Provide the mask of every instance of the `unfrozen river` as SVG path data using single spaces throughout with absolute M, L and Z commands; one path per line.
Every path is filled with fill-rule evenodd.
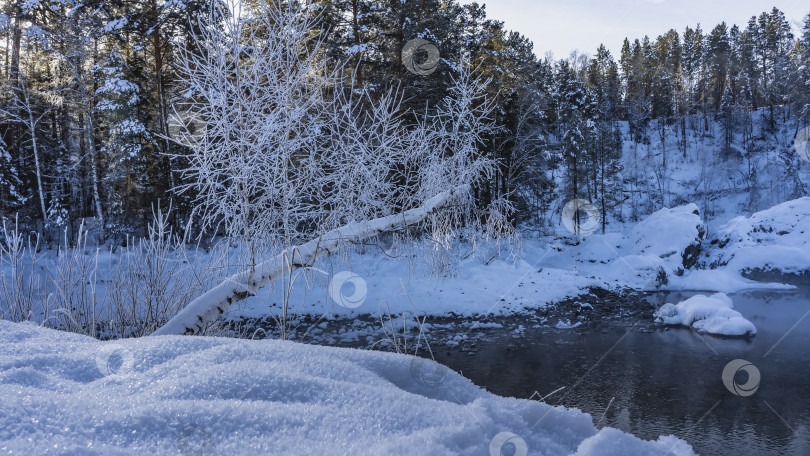
M 544 399 L 551 404 L 578 408 L 592 415 L 595 423 L 624 430 L 646 439 L 654 439 L 661 435 L 674 434 L 688 441 L 700 455 L 810 455 L 810 286 L 804 284 L 795 292 L 752 292 L 731 295 L 737 309 L 758 327 L 758 334 L 752 338 L 732 339 L 700 335 L 686 328 L 661 328 L 650 332 L 628 331 L 614 328 L 603 332 L 550 332 L 539 329 L 527 329 L 523 338 L 515 339 L 506 334 L 480 346 L 480 351 L 470 353 L 438 351 L 435 358 L 495 394 L 528 399 L 536 392 L 543 396 L 564 388 Z M 648 298 L 657 306 L 667 302 L 677 302 L 696 293 L 659 293 Z M 723 372 L 732 360 L 744 360 L 730 366 L 724 383 Z

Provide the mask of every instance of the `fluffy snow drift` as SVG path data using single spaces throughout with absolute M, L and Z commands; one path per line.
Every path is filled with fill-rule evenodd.
M 32 324 L 16 324 L 0 320 L 0 398 L 0 452 L 7 454 L 135 455 L 192 454 L 342 454 L 487 455 L 503 441 L 541 455 L 693 455 L 690 445 L 670 435 L 650 443 L 611 428 L 595 430 L 591 417 L 576 410 L 550 406 L 540 402 L 498 397 L 478 388 L 468 380 L 429 361 L 404 355 L 304 345 L 276 340 L 255 341 L 213 338 L 170 336 L 102 342 L 87 337 L 45 329 Z
M 698 295 L 677 304 L 667 303 L 656 312 L 656 320 L 665 324 L 691 326 L 699 331 L 712 334 L 733 336 L 752 335 L 757 333 L 756 327 L 733 308 L 733 301 L 725 293 L 718 293 L 710 296 Z

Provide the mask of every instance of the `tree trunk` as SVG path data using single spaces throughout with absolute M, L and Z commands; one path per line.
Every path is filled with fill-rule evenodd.
M 9 72 L 9 79 L 16 82 L 19 72 L 21 41 L 22 30 L 19 24 L 19 12 L 15 18 L 12 32 L 11 65 Z
M 606 199 L 605 194 L 606 190 L 605 179 L 605 174 L 606 170 L 605 165 L 605 155 L 604 148 L 602 152 L 601 163 L 601 191 L 600 189 L 601 197 L 601 210 L 602 234 L 604 235 L 606 231 Z
M 104 237 L 105 225 L 101 202 L 99 187 L 98 159 L 96 145 L 94 139 L 94 124 L 91 109 L 88 101 L 85 108 L 87 121 L 85 125 L 86 131 L 85 133 L 90 155 L 92 187 L 94 202 L 95 213 L 100 225 L 99 241 L 102 241 Z
M 33 116 L 31 103 L 29 95 L 26 92 L 25 96 L 25 100 L 28 117 L 29 130 L 31 134 L 37 184 L 39 196 L 40 207 L 43 219 L 43 226 L 47 225 L 48 220 L 46 208 L 44 200 L 44 194 L 42 182 L 42 174 L 39 155 L 38 145 L 36 135 L 36 123 Z
M 291 271 L 312 264 L 320 251 L 330 253 L 346 246 L 394 229 L 415 224 L 424 220 L 432 213 L 470 191 L 469 185 L 443 192 L 427 201 L 423 206 L 397 214 L 368 221 L 349 224 L 324 234 L 319 238 L 298 246 L 289 248 L 267 261 L 260 263 L 249 269 L 233 275 L 192 301 L 172 319 L 152 334 L 154 335 L 192 335 L 201 332 L 208 322 L 213 321 L 234 303 L 256 294 L 259 289 Z
M 163 140 L 161 146 L 164 157 L 164 164 L 167 168 L 168 187 L 173 190 L 176 186 L 174 174 L 174 164 L 172 159 L 169 155 L 170 151 L 170 143 L 168 125 L 168 113 L 164 83 L 164 59 L 161 38 L 160 20 L 158 6 L 155 0 L 150 1 L 151 10 L 155 24 L 150 37 L 154 58 L 155 81 L 158 99 L 159 119 L 160 124 L 159 127 Z

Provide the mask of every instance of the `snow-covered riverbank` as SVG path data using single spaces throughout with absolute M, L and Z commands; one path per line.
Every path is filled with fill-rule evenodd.
M 481 243 L 474 249 L 467 243 L 457 241 L 449 259 L 425 244 L 390 244 L 384 239 L 348 252 L 320 257 L 313 267 L 294 275 L 294 284 L 278 282 L 257 291 L 257 295 L 231 307 L 224 317 L 232 322 L 279 317 L 288 289 L 289 321 L 350 321 L 345 333 L 359 332 L 355 325 L 380 327 L 380 317 L 408 320 L 396 322 L 395 328 L 416 324 L 416 315 L 429 320 L 462 318 L 485 324 L 487 317 L 504 318 L 533 315 L 551 305 L 572 302 L 600 307 L 600 301 L 589 296 L 595 288 L 620 295 L 635 291 L 692 291 L 733 293 L 745 290 L 791 290 L 791 284 L 757 282 L 742 276 L 752 271 L 801 273 L 810 270 L 810 259 L 805 252 L 810 236 L 810 198 L 801 198 L 746 217 L 735 218 L 707 238 L 699 208 L 693 204 L 658 211 L 637 224 L 617 227 L 619 232 L 581 236 L 569 235 L 525 237 L 518 250 Z M 50 322 L 78 318 L 97 322 L 109 318 L 132 318 L 125 303 L 135 300 L 146 306 L 151 298 L 167 316 L 238 268 L 238 250 L 224 247 L 210 253 L 201 250 L 187 252 L 184 246 L 158 257 L 133 249 L 99 252 L 87 247 L 86 251 L 70 250 L 58 257 L 51 251 L 21 256 L 21 270 L 11 271 L 12 261 L 3 262 L 3 277 L 34 277 L 40 285 L 51 280 L 59 287 L 30 290 L 32 320 L 40 322 L 47 318 L 36 311 L 48 304 Z M 581 321 L 577 315 L 536 322 L 554 327 L 574 327 Z M 55 309 L 70 301 L 80 302 L 69 319 Z M 303 330 L 313 337 L 326 328 L 306 324 Z M 144 328 L 131 336 L 151 333 Z M 135 264 L 135 271 L 121 267 Z M 103 330 L 100 337 L 111 337 Z
M 362 314 L 415 313 L 419 315 L 476 317 L 484 315 L 510 315 L 533 312 L 548 305 L 586 294 L 593 288 L 608 290 L 737 292 L 745 290 L 792 290 L 793 285 L 757 282 L 743 277 L 744 269 L 718 263 L 715 258 L 738 247 L 729 246 L 719 254 L 718 242 L 705 239 L 699 209 L 694 204 L 659 211 L 627 230 L 627 234 L 609 233 L 603 235 L 546 237 L 524 240 L 520 256 L 479 252 L 462 261 L 444 279 L 437 279 L 428 268 L 414 259 L 425 252 L 368 247 L 366 252 L 342 261 L 335 258 L 324 258 L 306 278 L 299 278 L 290 294 L 290 310 L 293 314 L 344 318 Z M 248 300 L 233 310 L 233 318 L 255 318 L 279 311 L 283 298 L 282 287 L 276 287 Z M 794 237 L 810 237 L 801 226 L 785 227 L 792 235 L 773 239 L 771 244 L 763 243 L 761 249 L 796 249 Z M 775 270 L 781 266 L 790 271 L 810 269 L 810 261 L 802 262 L 800 256 L 787 254 L 782 263 L 766 263 Z M 780 211 L 785 218 L 796 218 L 795 210 L 805 207 L 807 201 L 803 199 L 781 205 L 769 211 Z M 335 283 L 334 279 L 342 271 L 350 271 L 353 279 Z M 729 226 L 741 223 L 737 218 Z

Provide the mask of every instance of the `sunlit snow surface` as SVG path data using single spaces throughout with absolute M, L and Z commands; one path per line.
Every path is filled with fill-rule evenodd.
M 596 430 L 590 416 L 573 409 L 555 408 L 540 402 L 498 397 L 488 393 L 454 372 L 434 369 L 435 365 L 415 362 L 413 357 L 386 353 L 323 347 L 273 340 L 253 341 L 232 339 L 170 336 L 102 342 L 86 337 L 42 328 L 35 325 L 0 322 L 0 454 L 116 455 L 121 454 L 257 454 L 438 455 L 449 454 L 489 455 L 493 437 L 507 431 L 518 436 L 533 455 L 657 455 L 693 455 L 690 445 L 670 435 L 649 443 L 613 429 Z

